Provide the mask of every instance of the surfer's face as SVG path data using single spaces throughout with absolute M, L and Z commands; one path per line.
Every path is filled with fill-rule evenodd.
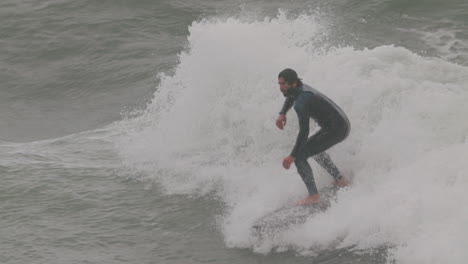
M 287 81 L 285 81 L 283 77 L 279 77 L 278 79 L 278 83 L 280 87 L 280 89 L 284 96 L 287 96 L 293 87 L 294 85 L 289 84 Z

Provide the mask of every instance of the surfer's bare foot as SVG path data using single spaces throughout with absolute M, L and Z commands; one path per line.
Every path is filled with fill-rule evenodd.
M 296 206 L 305 205 L 316 204 L 320 203 L 320 196 L 317 194 L 313 195 L 311 195 L 302 200 L 299 201 L 295 203 Z
M 336 185 L 340 187 L 346 187 L 350 185 L 350 183 L 346 178 L 342 177 L 341 179 L 335 182 Z

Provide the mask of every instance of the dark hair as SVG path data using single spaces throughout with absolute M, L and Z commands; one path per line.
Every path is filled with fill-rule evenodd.
M 291 85 L 295 82 L 297 81 L 297 85 L 300 86 L 304 85 L 303 84 L 300 78 L 298 78 L 298 76 L 296 72 L 292 69 L 289 68 L 285 69 L 279 73 L 278 78 L 282 77 L 283 79 Z

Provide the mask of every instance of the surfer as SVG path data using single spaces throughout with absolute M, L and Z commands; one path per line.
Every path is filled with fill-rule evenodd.
M 336 144 L 342 141 L 349 135 L 350 129 L 350 124 L 348 119 L 343 110 L 327 97 L 311 87 L 303 83 L 294 70 L 290 69 L 285 69 L 278 74 L 278 82 L 281 91 L 286 98 L 282 108 L 276 121 L 277 127 L 282 130 L 286 124 L 286 114 L 293 105 L 298 117 L 299 123 L 299 133 L 294 147 L 290 155 L 283 159 L 283 167 L 288 170 L 294 161 L 298 172 L 305 184 L 309 192 L 309 196 L 302 200 L 296 203 L 296 205 L 305 205 L 319 203 L 320 199 L 314 179 L 312 169 L 307 160 L 309 157 L 313 157 L 315 161 L 334 177 L 335 183 L 339 186 L 345 186 L 349 185 L 348 180 L 344 178 L 329 156 L 325 151 Z M 309 122 L 311 118 L 320 126 L 320 130 L 309 138 Z

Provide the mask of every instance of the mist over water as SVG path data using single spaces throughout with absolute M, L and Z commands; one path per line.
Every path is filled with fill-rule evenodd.
M 0 40 L 6 44 L 3 63 L 0 115 L 0 172 L 3 182 L 0 193 L 3 242 L 0 251 L 6 263 L 61 263 L 65 262 L 114 263 L 464 263 L 468 260 L 467 193 L 468 124 L 464 120 L 468 110 L 468 69 L 466 65 L 466 5 L 453 1 L 416 1 L 412 4 L 400 1 L 299 2 L 293 4 L 260 1 L 231 3 L 204 1 L 189 4 L 180 2 L 88 3 L 82 5 L 65 1 L 54 1 L 44 5 L 5 3 L 0 14 L 9 20 Z M 304 197 L 308 193 L 294 167 L 284 171 L 281 162 L 293 147 L 298 125 L 294 111 L 289 112 L 285 130 L 276 129 L 275 120 L 284 100 L 276 82 L 277 73 L 287 67 L 294 68 L 303 80 L 335 101 L 348 115 L 352 127 L 351 136 L 328 151 L 336 164 L 354 182 L 350 188 L 340 190 L 327 211 L 310 216 L 305 222 L 261 239 L 251 233 L 251 225 L 265 214 Z M 310 159 L 319 190 L 332 184 L 332 178 Z M 29 30 L 46 16 L 50 18 L 28 38 Z M 69 16 L 68 10 L 80 11 L 83 15 Z M 87 32 L 93 36 L 79 39 L 81 32 Z M 36 10 L 29 22 L 27 13 Z M 19 18 L 8 15 L 12 9 Z M 311 133 L 319 128 L 312 123 Z

